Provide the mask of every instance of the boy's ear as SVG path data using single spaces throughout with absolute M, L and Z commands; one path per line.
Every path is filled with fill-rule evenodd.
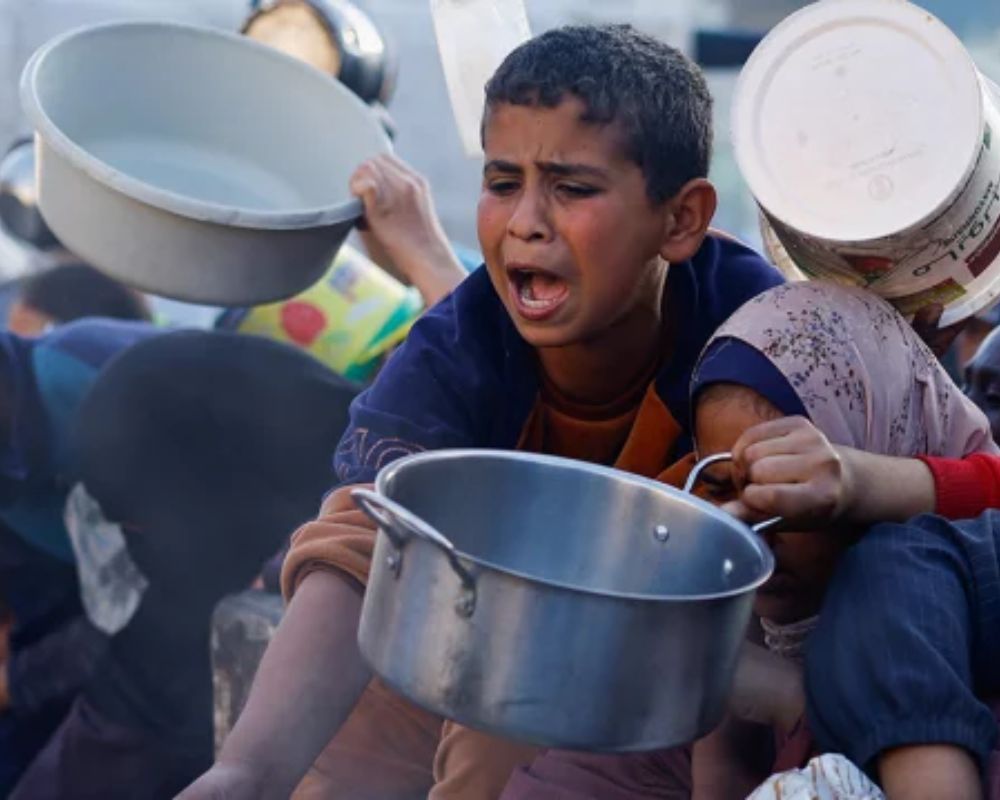
M 716 210 L 718 199 L 715 188 L 706 178 L 696 178 L 687 183 L 670 199 L 665 202 L 665 226 L 659 255 L 670 264 L 690 259 L 700 248 Z

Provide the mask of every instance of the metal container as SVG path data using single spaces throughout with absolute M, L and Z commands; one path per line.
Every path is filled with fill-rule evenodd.
M 504 451 L 458 450 L 419 454 L 401 459 L 379 472 L 375 492 L 355 490 L 355 500 L 380 525 L 358 639 L 364 657 L 387 683 L 421 706 L 463 724 L 514 739 L 549 746 L 600 751 L 643 751 L 692 741 L 716 726 L 724 713 L 739 649 L 745 634 L 755 589 L 769 579 L 774 557 L 752 529 L 700 499 L 660 483 L 611 469 L 564 459 Z
M 39 206 L 46 221 L 58 238 L 79 256 L 131 286 L 179 299 L 217 305 L 247 305 L 282 299 L 303 290 L 322 277 L 362 210 L 348 192 L 349 176 L 362 161 L 390 148 L 377 117 L 343 85 L 296 59 L 241 36 L 171 23 L 111 23 L 77 31 L 48 42 L 32 57 L 22 77 L 22 103 L 37 132 Z

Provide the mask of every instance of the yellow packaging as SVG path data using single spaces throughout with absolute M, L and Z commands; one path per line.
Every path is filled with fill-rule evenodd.
M 304 292 L 288 300 L 249 309 L 237 328 L 241 332 L 263 336 L 292 344 L 309 352 L 336 372 L 351 379 L 363 381 L 370 378 L 382 356 L 403 339 L 422 310 L 419 294 L 396 280 L 357 250 L 344 245 L 323 279 Z

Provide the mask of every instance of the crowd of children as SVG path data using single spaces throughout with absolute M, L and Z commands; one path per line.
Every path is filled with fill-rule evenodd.
M 339 488 L 328 497 L 318 519 L 298 530 L 283 569 L 288 611 L 262 664 L 246 709 L 212 769 L 183 798 L 288 796 L 316 761 L 298 796 L 488 798 L 519 790 L 512 779 L 540 797 L 664 796 L 658 767 L 629 765 L 629 759 L 549 753 L 434 718 L 378 684 L 362 661 L 354 638 L 374 539 L 373 527 L 353 507 L 346 493 L 398 456 L 430 448 L 470 446 L 514 448 L 579 458 L 675 482 L 690 464 L 693 449 L 735 448 L 735 473 L 713 476 L 713 491 L 744 515 L 777 514 L 823 533 L 774 536 L 779 571 L 758 599 L 766 638 L 780 655 L 812 650 L 810 632 L 838 557 L 875 522 L 904 521 L 925 511 L 962 516 L 984 512 L 997 483 L 997 452 L 984 417 L 961 394 L 910 328 L 880 301 L 834 290 L 775 289 L 782 277 L 747 248 L 708 231 L 717 198 L 706 177 L 711 146 L 711 98 L 697 69 L 666 44 L 622 27 L 560 29 L 542 35 L 512 52 L 487 86 L 483 134 L 485 167 L 477 222 L 485 266 L 422 319 L 371 387 L 357 399 L 335 459 Z M 946 691 L 932 679 L 940 661 L 984 648 L 978 623 L 941 634 L 931 617 L 898 605 L 896 617 L 910 619 L 924 650 L 885 650 L 874 671 L 865 673 L 863 644 L 835 651 L 843 687 L 826 695 L 827 660 L 817 680 L 807 671 L 804 693 L 820 747 L 848 753 L 882 780 L 891 797 L 975 797 L 996 732 L 980 701 L 970 700 L 953 725 L 932 725 L 923 681 L 905 682 L 907 669 L 929 676 L 939 691 L 975 698 L 977 676 L 958 672 Z M 795 730 L 785 730 L 779 753 L 735 724 L 694 747 L 693 756 L 660 757 L 683 796 L 742 796 L 772 769 L 797 763 L 814 748 Z M 995 598 L 985 571 L 982 597 L 940 596 L 956 617 L 988 622 Z M 595 762 L 632 778 L 632 793 L 609 780 L 573 795 L 573 776 L 600 777 Z M 883 562 L 890 596 L 906 565 Z M 819 613 L 820 628 L 868 613 Z M 806 709 L 777 714 L 796 730 Z M 700 390 L 696 427 L 692 432 L 692 393 Z M 879 691 L 883 680 L 898 682 L 896 696 Z M 864 348 L 851 339 L 859 330 L 872 340 Z M 722 325 L 694 376 L 694 364 Z
M 841 753 L 838 769 L 858 771 L 853 786 L 901 800 L 1000 798 L 996 700 L 1000 694 L 1000 501 L 1000 452 L 994 440 L 1000 349 L 992 336 L 969 365 L 966 398 L 912 327 L 885 303 L 861 290 L 785 280 L 762 256 L 710 227 L 717 200 L 708 176 L 712 142 L 712 99 L 699 69 L 673 48 L 627 26 L 560 27 L 511 52 L 486 86 L 482 138 L 485 157 L 477 226 L 484 265 L 465 279 L 433 214 L 426 183 L 393 158 L 362 165 L 351 184 L 366 206 L 366 236 L 419 288 L 431 306 L 363 393 L 291 347 L 227 333 L 162 333 L 141 322 L 82 321 L 33 340 L 0 337 L 0 455 L 3 525 L 65 572 L 60 620 L 29 643 L 47 645 L 72 625 L 89 667 L 65 686 L 8 783 L 16 799 L 170 797 L 192 800 L 287 797 L 398 800 L 744 798 L 760 788 L 781 797 L 782 780 L 819 780 L 826 768 L 794 773 L 817 755 Z M 705 473 L 704 495 L 746 520 L 783 516 L 790 530 L 765 534 L 778 568 L 759 594 L 726 721 L 704 739 L 662 752 L 613 756 L 548 750 L 467 728 L 414 706 L 372 676 L 355 640 L 376 533 L 349 495 L 403 454 L 448 447 L 504 448 L 577 458 L 678 485 L 697 457 L 732 450 L 735 460 Z M 318 516 L 295 532 L 281 569 L 287 610 L 260 666 L 248 704 L 213 765 L 207 641 L 210 608 L 223 594 L 248 585 L 295 525 L 308 518 L 333 481 Z M 16 514 L 66 508 L 66 531 Z M 7 599 L 21 625 L 35 612 L 15 594 Z M 3 575 L 5 596 L 25 574 L 22 563 Z

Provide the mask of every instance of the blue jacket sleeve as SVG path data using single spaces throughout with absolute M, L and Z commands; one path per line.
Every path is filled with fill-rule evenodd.
M 484 268 L 479 269 L 448 298 L 422 317 L 415 325 L 403 345 L 392 355 L 373 385 L 353 402 L 349 426 L 335 454 L 335 471 L 340 484 L 371 482 L 380 468 L 401 456 L 430 449 L 464 447 L 513 446 L 536 393 L 537 379 L 528 345 L 521 340 L 492 288 Z

